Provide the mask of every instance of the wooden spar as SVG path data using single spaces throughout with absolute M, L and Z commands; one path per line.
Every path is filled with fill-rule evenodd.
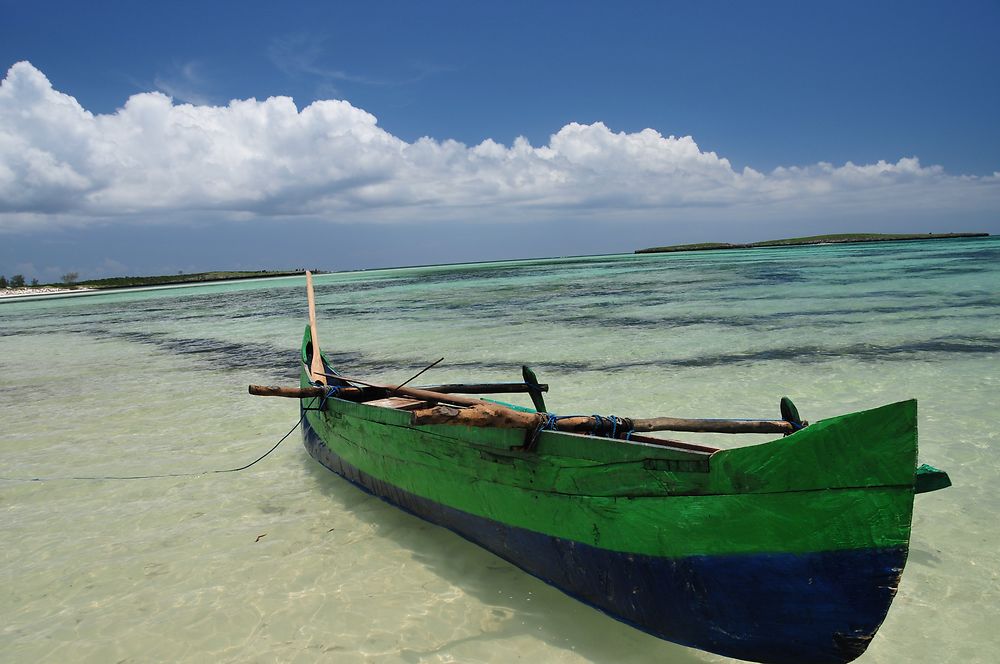
M 432 407 L 411 412 L 413 426 L 436 424 L 447 424 L 480 427 L 515 428 L 536 429 L 546 421 L 548 414 L 524 412 L 480 399 L 416 388 L 388 386 L 338 374 L 339 379 L 430 402 L 463 406 L 467 408 Z M 775 420 L 689 419 L 664 417 L 645 419 L 627 419 L 625 425 L 615 425 L 620 432 L 680 431 L 714 433 L 728 433 L 791 434 L 797 428 L 787 421 Z M 610 419 L 585 416 L 560 418 L 553 424 L 558 431 L 584 433 L 610 433 L 612 425 Z
M 312 353 L 310 368 L 310 377 L 313 382 L 318 382 L 325 385 L 327 381 L 325 373 L 325 368 L 322 361 L 317 331 L 314 294 L 312 282 L 312 275 L 310 271 L 306 271 L 307 298 L 308 304 Z
M 421 389 L 447 394 L 451 393 L 474 394 L 528 393 L 537 387 L 520 383 L 485 383 L 483 384 L 450 384 L 426 386 Z M 328 392 L 328 388 L 322 387 L 293 387 L 249 385 L 248 391 L 251 395 L 293 398 L 307 398 L 322 397 Z M 363 394 L 363 389 L 350 387 L 340 387 L 335 394 L 341 398 L 359 396 Z M 543 384 L 536 386 L 547 392 L 548 386 Z
M 667 431 L 733 433 L 789 434 L 795 431 L 794 426 L 788 422 L 780 420 L 703 419 L 697 418 L 682 418 L 661 417 L 631 420 L 631 430 L 637 432 Z M 593 429 L 595 422 L 594 417 L 577 417 L 560 420 L 557 424 L 559 429 L 564 431 L 587 432 Z
M 580 433 L 611 433 L 613 426 L 620 432 L 680 431 L 714 433 L 735 433 L 788 434 L 796 430 L 792 424 L 778 420 L 737 420 L 715 419 L 658 418 L 629 420 L 613 425 L 609 419 L 582 416 L 558 419 L 554 423 L 555 430 Z M 546 414 L 516 411 L 497 404 L 480 402 L 480 404 L 463 409 L 446 406 L 440 406 L 413 411 L 412 420 L 413 425 L 446 424 L 481 427 L 515 428 L 536 429 L 546 421 Z
M 249 394 L 257 396 L 283 397 L 290 398 L 308 398 L 323 397 L 329 392 L 328 388 L 312 386 L 304 387 L 296 387 L 264 386 L 251 384 L 248 388 Z M 339 388 L 337 395 L 360 394 L 362 390 L 358 388 Z
M 338 379 L 371 387 L 384 389 L 388 392 L 408 396 L 413 398 L 435 402 L 440 402 L 468 406 L 474 406 L 487 403 L 480 399 L 472 398 L 432 391 L 427 389 L 407 387 L 396 387 L 370 382 L 365 380 L 341 375 L 336 375 Z
M 430 391 L 443 393 L 480 394 L 523 393 L 530 393 L 536 390 L 543 392 L 548 391 L 549 386 L 545 384 L 531 385 L 524 383 L 484 383 L 482 384 L 445 384 L 429 386 L 425 386 L 421 388 Z
M 545 419 L 545 414 L 521 412 L 498 404 L 481 401 L 478 405 L 467 407 L 457 407 L 453 405 L 441 405 L 411 412 L 411 423 L 416 426 L 425 425 L 442 424 L 490 428 L 537 429 Z
M 525 383 L 533 388 L 529 390 L 529 394 L 536 411 L 541 412 L 547 412 L 547 408 L 541 393 L 548 389 L 542 389 L 542 385 L 538 383 L 536 375 L 532 369 L 526 365 L 522 365 L 522 377 Z

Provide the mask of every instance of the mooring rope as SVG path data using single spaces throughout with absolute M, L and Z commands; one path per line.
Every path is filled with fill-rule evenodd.
M 248 464 L 235 468 L 208 470 L 198 472 L 176 473 L 124 476 L 78 476 L 23 478 L 0 477 L 1 481 L 22 482 L 73 481 L 132 480 L 139 480 L 160 478 L 193 477 L 215 474 L 239 472 L 249 468 L 268 456 L 297 429 L 305 416 L 304 410 L 295 425 L 270 448 L 267 452 Z M 324 403 L 329 396 L 323 398 Z

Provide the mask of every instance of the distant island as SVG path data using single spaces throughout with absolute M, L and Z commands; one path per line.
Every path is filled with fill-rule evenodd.
M 653 247 L 635 250 L 636 254 L 714 250 L 727 249 L 744 249 L 829 244 L 927 240 L 981 237 L 988 237 L 990 233 L 937 233 L 915 234 L 881 234 L 877 233 L 861 234 L 831 234 L 772 240 L 740 244 L 728 243 L 700 243 Z

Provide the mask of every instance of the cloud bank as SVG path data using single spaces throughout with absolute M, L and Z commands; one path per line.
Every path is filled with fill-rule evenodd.
M 132 95 L 115 114 L 92 114 L 71 96 L 54 89 L 44 74 L 26 61 L 13 65 L 0 86 L 0 230 L 25 230 L 62 224 L 77 226 L 117 219 L 139 224 L 189 218 L 239 219 L 309 217 L 348 222 L 509 221 L 586 218 L 590 219 L 667 220 L 708 208 L 715 217 L 734 219 L 763 215 L 801 218 L 820 210 L 897 216 L 911 210 L 990 214 L 1000 208 L 1000 172 L 989 176 L 952 175 L 911 158 L 879 163 L 782 167 L 765 174 L 749 168 L 735 170 L 727 159 L 701 149 L 691 137 L 664 136 L 651 128 L 635 133 L 614 132 L 603 124 L 567 124 L 539 148 L 520 137 L 508 146 L 489 139 L 475 146 L 427 137 L 408 143 L 379 128 L 375 116 L 342 100 L 317 101 L 300 110 L 290 97 L 234 100 L 225 106 L 179 104 L 159 91 Z

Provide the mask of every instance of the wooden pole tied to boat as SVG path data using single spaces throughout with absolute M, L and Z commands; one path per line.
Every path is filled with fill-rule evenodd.
M 545 420 L 544 414 L 520 412 L 498 404 L 482 402 L 474 406 L 462 407 L 452 404 L 448 405 L 444 404 L 420 410 L 412 411 L 412 424 L 417 425 L 445 424 L 478 427 L 529 429 L 538 428 Z
M 312 354 L 310 368 L 310 378 L 312 382 L 316 382 L 326 385 L 327 381 L 325 374 L 325 369 L 322 360 L 317 330 L 315 303 L 311 271 L 306 271 L 307 298 L 310 328 L 310 333 Z
M 329 390 L 325 387 L 311 386 L 301 387 L 265 386 L 251 384 L 248 388 L 249 394 L 257 396 L 296 398 L 300 399 L 322 397 L 327 396 Z M 346 391 L 350 393 L 357 394 L 362 391 L 356 388 L 341 388 L 336 392 L 340 394 Z
M 559 418 L 551 422 L 555 430 L 574 433 L 593 433 L 601 435 L 623 435 L 627 432 L 678 431 L 712 433 L 758 433 L 762 434 L 789 433 L 794 431 L 793 425 L 788 422 L 777 420 L 735 420 L 715 419 L 663 418 L 635 419 L 580 416 Z M 412 420 L 413 425 L 447 424 L 467 426 L 535 429 L 549 423 L 549 415 L 545 413 L 528 413 L 514 410 L 501 405 L 481 401 L 463 409 L 441 406 L 413 411 Z
M 428 402 L 430 407 L 411 411 L 411 424 L 415 426 L 441 424 L 481 427 L 539 429 L 548 424 L 558 431 L 604 435 L 623 435 L 627 432 L 676 431 L 714 433 L 727 433 L 790 434 L 797 429 L 792 423 L 780 420 L 695 419 L 666 417 L 643 419 L 613 418 L 593 416 L 564 417 L 551 420 L 548 413 L 524 412 L 499 404 L 475 398 L 418 388 L 389 386 L 347 376 L 337 376 L 343 380 Z M 299 398 L 322 396 L 326 393 L 325 388 L 275 388 L 251 385 L 250 394 Z
M 448 394 L 454 393 L 467 394 L 484 394 L 525 393 L 540 387 L 544 391 L 548 389 L 547 385 L 530 386 L 520 383 L 480 383 L 478 384 L 449 384 L 426 386 L 419 389 L 437 393 Z M 250 395 L 261 396 L 295 398 L 310 398 L 326 396 L 328 388 L 312 386 L 304 387 L 268 386 L 252 384 L 247 387 Z M 350 398 L 359 397 L 366 392 L 362 388 L 350 387 L 339 387 L 334 394 L 340 398 Z
M 545 391 L 538 382 L 536 374 L 531 368 L 526 365 L 522 365 L 522 376 L 525 384 L 529 386 L 529 394 L 536 411 L 539 412 L 547 412 L 547 408 L 541 393 Z

